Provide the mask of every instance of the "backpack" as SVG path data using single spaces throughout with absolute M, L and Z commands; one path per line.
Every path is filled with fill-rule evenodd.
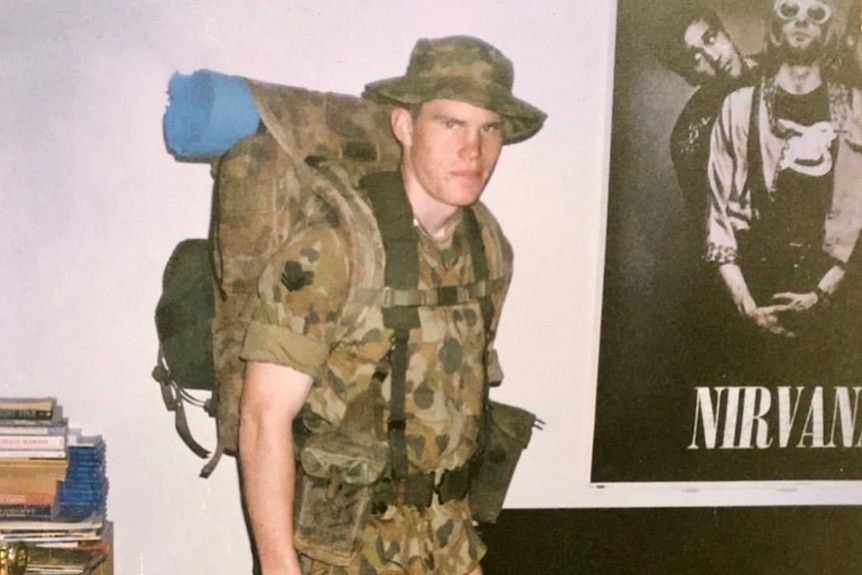
M 372 286 L 381 267 L 382 249 L 372 242 L 377 235 L 373 215 L 355 193 L 355 185 L 369 172 L 396 169 L 401 151 L 389 127 L 389 108 L 352 96 L 324 93 L 248 80 L 263 124 L 258 132 L 239 141 L 211 165 L 214 180 L 209 238 L 183 240 L 174 250 L 164 270 L 161 296 L 156 307 L 155 319 L 159 341 L 159 354 L 152 376 L 160 384 L 165 407 L 175 413 L 175 428 L 185 443 L 198 457 L 207 458 L 211 453 L 194 439 L 187 423 L 185 404 L 199 406 L 217 421 L 217 446 L 200 476 L 209 477 L 223 453 L 235 455 L 238 447 L 239 406 L 243 383 L 243 363 L 238 357 L 253 307 L 259 273 L 296 224 L 324 202 L 353 223 L 356 257 L 378 259 L 356 267 L 359 277 L 351 277 L 351 285 Z M 324 158 L 337 160 L 337 165 L 323 162 Z M 346 312 L 343 322 L 349 322 L 351 314 Z

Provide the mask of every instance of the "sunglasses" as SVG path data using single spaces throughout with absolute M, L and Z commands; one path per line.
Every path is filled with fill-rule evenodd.
M 775 13 L 783 20 L 788 22 L 803 19 L 818 25 L 824 24 L 832 17 L 832 11 L 829 6 L 818 1 L 808 2 L 801 2 L 797 0 L 778 0 L 774 6 Z

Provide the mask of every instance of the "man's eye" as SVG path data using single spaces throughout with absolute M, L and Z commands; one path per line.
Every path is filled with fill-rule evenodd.
M 717 38 L 717 33 L 713 31 L 713 32 L 708 33 L 704 38 L 704 43 L 706 46 L 710 46 L 714 44 L 716 42 Z
M 447 120 L 444 122 L 444 126 L 449 129 L 452 129 L 458 126 L 458 122 L 454 120 Z
M 777 11 L 779 15 L 782 19 L 788 20 L 792 20 L 798 17 L 799 13 L 801 9 L 799 5 L 795 3 L 791 2 L 782 2 L 777 6 Z
M 488 124 L 483 127 L 484 131 L 490 133 L 494 133 L 499 132 L 502 128 L 501 124 L 497 123 L 492 123 L 494 124 Z
M 825 22 L 828 18 L 828 14 L 825 8 L 821 6 L 811 6 L 808 11 L 808 17 L 816 23 Z

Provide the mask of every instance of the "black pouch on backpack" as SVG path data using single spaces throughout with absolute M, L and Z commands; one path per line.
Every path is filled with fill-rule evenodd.
M 202 390 L 213 391 L 215 384 L 211 322 L 214 315 L 214 289 L 210 242 L 205 239 L 186 239 L 176 246 L 166 265 L 163 277 L 162 293 L 156 306 L 155 320 L 159 341 L 159 356 L 152 375 L 160 384 L 164 402 L 168 410 L 175 412 L 175 425 L 184 442 L 201 457 L 208 456 L 208 451 L 194 441 L 188 429 L 183 406 L 184 401 L 199 402 L 184 390 Z
M 215 377 L 213 365 L 211 323 L 214 313 L 214 288 L 211 264 L 211 250 L 208 239 L 186 239 L 176 246 L 165 268 L 163 279 L 163 291 L 155 310 L 155 321 L 163 358 L 170 376 L 180 386 L 187 389 L 213 390 Z

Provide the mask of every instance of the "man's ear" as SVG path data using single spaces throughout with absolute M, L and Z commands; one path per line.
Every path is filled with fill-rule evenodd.
M 402 146 L 408 146 L 412 143 L 413 122 L 413 118 L 411 114 L 407 109 L 400 107 L 394 107 L 391 113 L 390 120 L 393 133 Z

